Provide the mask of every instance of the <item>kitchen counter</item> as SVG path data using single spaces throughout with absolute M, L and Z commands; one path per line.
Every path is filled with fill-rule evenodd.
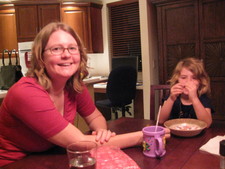
M 102 82 L 106 82 L 108 79 L 108 77 L 100 76 L 91 76 L 93 77 L 86 78 L 83 80 L 86 85 L 99 83 Z

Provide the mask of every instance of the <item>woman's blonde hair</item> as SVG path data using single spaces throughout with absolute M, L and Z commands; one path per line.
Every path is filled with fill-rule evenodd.
M 171 78 L 168 82 L 170 83 L 171 87 L 177 83 L 178 83 L 178 81 L 182 68 L 185 68 L 193 73 L 199 81 L 198 95 L 201 96 L 202 94 L 206 94 L 210 95 L 211 90 L 210 89 L 210 79 L 205 70 L 202 61 L 196 58 L 186 58 L 180 61 L 179 61 L 174 70 Z
M 32 51 L 31 66 L 28 71 L 26 75 L 28 76 L 37 78 L 38 82 L 42 86 L 47 90 L 49 90 L 52 86 L 51 80 L 50 79 L 45 69 L 45 65 L 43 59 L 43 53 L 50 37 L 52 33 L 58 30 L 62 30 L 68 33 L 72 36 L 73 36 L 77 43 L 79 49 L 80 55 L 80 64 L 75 74 L 67 81 L 66 85 L 66 89 L 70 91 L 79 92 L 83 91 L 82 90 L 83 82 L 82 80 L 88 75 L 87 66 L 87 55 L 85 51 L 82 43 L 79 37 L 73 29 L 69 26 L 61 22 L 54 22 L 45 26 L 37 35 L 34 40 L 33 46 L 32 47 Z

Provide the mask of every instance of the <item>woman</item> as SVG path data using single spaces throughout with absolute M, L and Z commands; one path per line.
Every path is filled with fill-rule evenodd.
M 122 148 L 141 144 L 143 136 L 141 131 L 126 134 L 118 135 L 108 130 L 105 119 L 95 106 L 87 89 L 82 81 L 87 75 L 87 57 L 82 44 L 75 32 L 68 26 L 62 23 L 50 23 L 39 32 L 34 41 L 32 49 L 32 56 L 31 67 L 28 72 L 26 77 L 21 78 L 16 84 L 11 87 L 0 108 L 0 167 L 20 159 L 32 152 L 41 152 L 49 149 L 56 145 L 66 148 L 71 143 L 84 140 L 89 141 L 94 141 L 98 144 L 115 145 Z M 77 128 L 73 124 L 76 114 L 77 111 L 85 120 L 93 132 L 92 135 L 85 135 Z M 169 130 L 166 130 L 167 136 L 169 136 Z
M 208 128 L 212 124 L 212 119 L 211 112 L 213 112 L 211 102 L 208 96 L 210 95 L 210 80 L 204 68 L 202 61 L 198 59 L 194 58 L 187 58 L 180 61 L 177 65 L 170 80 L 169 80 L 171 87 L 170 91 L 170 95 L 163 105 L 161 111 L 159 119 L 159 123 L 164 123 L 167 119 L 182 118 L 192 118 L 201 120 L 207 123 Z

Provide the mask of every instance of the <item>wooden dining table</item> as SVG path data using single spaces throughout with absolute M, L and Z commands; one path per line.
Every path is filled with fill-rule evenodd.
M 219 135 L 225 135 L 225 121 L 214 121 L 211 127 L 205 130 L 197 136 L 191 137 L 180 137 L 172 135 L 170 139 L 167 139 L 166 148 L 166 154 L 161 158 L 156 158 L 146 157 L 142 152 L 142 146 L 137 146 L 124 149 L 122 150 L 136 162 L 141 169 L 219 169 L 220 163 L 219 165 L 220 160 L 219 156 L 215 155 L 199 150 L 201 146 L 208 142 L 212 138 Z M 3 167 L 3 169 L 68 169 L 68 161 L 65 149 L 57 147 L 45 152 L 32 154 L 22 159 L 10 164 Z M 129 118 L 124 118 L 124 117 L 107 123 L 110 130 L 114 131 L 118 134 L 120 134 L 142 130 L 142 128 L 148 125 L 154 125 L 155 121 L 141 119 Z

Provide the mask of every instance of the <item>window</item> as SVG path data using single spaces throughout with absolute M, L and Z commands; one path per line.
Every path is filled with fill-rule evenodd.
M 137 0 L 128 0 L 124 1 L 121 1 L 107 4 L 109 11 L 109 18 L 111 31 L 110 36 L 111 41 L 110 48 L 110 52 L 112 57 L 130 56 L 134 56 L 138 57 L 138 70 L 142 72 L 141 55 L 141 46 L 140 31 L 139 10 L 139 5 Z

